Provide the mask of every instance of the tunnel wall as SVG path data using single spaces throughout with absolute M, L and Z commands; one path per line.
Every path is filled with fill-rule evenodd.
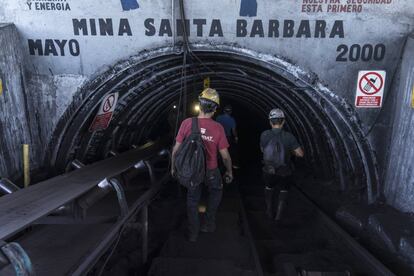
M 337 1 L 340 5 L 327 3 L 311 5 L 308 0 L 294 1 L 247 0 L 233 1 L 212 0 L 206 1 L 185 1 L 185 14 L 190 26 L 190 43 L 208 44 L 213 49 L 225 44 L 257 54 L 257 59 L 261 59 L 260 53 L 273 55 L 309 73 L 310 82 L 321 82 L 330 91 L 353 107 L 358 70 L 387 70 L 387 79 L 385 86 L 385 98 L 392 102 L 398 90 L 391 86 L 394 74 L 397 70 L 406 37 L 413 29 L 414 8 L 410 0 L 397 0 L 362 1 Z M 58 3 L 44 0 L 23 2 L 19 1 L 3 0 L 0 6 L 0 22 L 14 22 L 21 36 L 22 55 L 26 57 L 27 83 L 26 95 L 30 95 L 35 118 L 30 126 L 34 135 L 40 137 L 38 141 L 33 141 L 33 148 L 43 149 L 48 143 L 57 123 L 62 117 L 63 112 L 72 102 L 73 97 L 86 80 L 93 80 L 118 62 L 143 51 L 161 47 L 178 45 L 182 40 L 182 30 L 172 22 L 180 18 L 178 1 L 163 1 L 137 0 L 133 6 L 126 5 L 124 0 L 96 1 L 66 0 Z M 390 130 L 385 126 L 383 131 L 378 131 L 382 125 L 387 126 L 390 122 L 379 113 L 380 109 L 357 109 L 358 119 L 379 157 L 379 171 L 385 171 L 386 163 L 381 152 L 387 146 Z M 40 166 L 44 154 L 33 154 L 36 159 L 34 166 Z M 363 57 L 360 52 L 365 48 L 368 56 Z M 176 46 L 177 53 L 182 47 Z M 17 161 L 20 155 L 15 152 Z M 18 126 L 11 126 L 13 131 Z
M 14 24 L 0 24 L 0 76 L 3 86 L 3 91 L 0 97 L 0 110 L 2 115 L 0 119 L 0 177 L 8 177 L 14 179 L 19 179 L 22 173 L 22 144 L 30 144 L 30 150 L 31 168 L 37 173 L 41 173 L 45 149 L 55 126 L 67 107 L 71 103 L 73 95 L 86 78 L 79 75 L 66 75 L 48 76 L 32 73 L 27 66 L 28 58 L 22 47 L 21 38 Z
M 16 29 L 13 24 L 0 24 L 0 76 L 3 88 L 0 95 L 0 177 L 12 177 L 18 175 L 21 171 L 21 167 L 22 143 L 32 144 L 33 133 L 30 130 L 30 116 L 28 106 L 28 100 L 25 88 L 24 64 L 20 38 Z
M 387 153 L 388 158 L 387 167 L 384 174 L 386 179 L 385 188 L 385 194 L 389 203 L 405 211 L 413 212 L 414 208 L 414 116 L 414 33 L 407 39 L 403 59 L 399 73 L 398 92 L 394 105 L 394 115 L 392 125 L 392 135 L 389 150 Z

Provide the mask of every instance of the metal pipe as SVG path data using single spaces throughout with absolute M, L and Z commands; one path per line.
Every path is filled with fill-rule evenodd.
M 107 155 L 109 157 L 113 156 L 114 157 L 119 155 L 119 152 L 115 150 L 110 150 Z
M 9 180 L 10 179 L 5 178 L 1 178 L 0 181 L 0 193 L 3 195 L 10 194 L 19 190 L 21 189 Z
M 2 251 L 0 248 L 0 270 L 8 265 L 9 265 L 10 262 L 9 261 L 7 257 Z
M 147 161 L 144 161 L 145 166 L 147 167 L 151 182 L 151 184 L 152 184 L 156 183 L 156 179 L 157 181 L 154 171 L 154 169 L 150 161 L 146 160 Z
M 163 177 L 161 178 L 159 182 L 152 186 L 151 189 L 144 193 L 131 207 L 128 212 L 128 215 L 121 218 L 105 237 L 100 242 L 88 256 L 84 260 L 81 264 L 79 264 L 71 274 L 75 276 L 87 274 L 91 267 L 96 264 L 97 261 L 107 249 L 109 244 L 119 235 L 119 231 L 122 229 L 123 225 L 141 210 L 146 206 L 148 202 L 156 196 L 159 192 L 161 188 L 170 178 L 168 173 Z
M 76 159 L 72 161 L 71 166 L 76 169 L 79 169 L 85 167 L 85 166 L 82 162 L 77 159 Z
M 122 217 L 127 215 L 128 213 L 128 205 L 126 199 L 125 193 L 121 183 L 118 179 L 114 178 L 112 178 L 107 182 L 109 182 L 111 186 L 115 191 L 117 195 L 118 201 L 120 207 L 121 215 Z
M 115 178 L 105 179 L 100 182 L 97 187 L 91 190 L 87 193 L 78 199 L 78 206 L 84 211 L 88 209 L 101 199 L 107 195 L 112 190 L 116 192 L 121 212 L 121 216 L 127 215 L 128 211 L 128 206 L 126 202 L 126 197 L 124 192 L 122 186 L 121 182 Z
M 73 209 L 71 205 L 72 204 L 68 204 L 60 207 L 53 211 L 50 215 L 55 216 L 65 216 L 69 215 L 73 213 Z
M 112 189 L 111 184 L 105 179 L 99 183 L 97 187 L 91 190 L 82 196 L 77 200 L 79 207 L 85 210 L 88 209 L 98 201 L 107 195 Z
M 2 258 L 6 257 L 9 262 L 12 266 L 17 276 L 35 276 L 36 274 L 30 258 L 25 251 L 19 244 L 15 242 L 7 243 L 1 241 L 0 250 L 4 255 Z
M 139 169 L 141 169 L 145 167 L 145 164 L 143 160 L 140 161 L 134 165 L 134 168 L 138 170 Z

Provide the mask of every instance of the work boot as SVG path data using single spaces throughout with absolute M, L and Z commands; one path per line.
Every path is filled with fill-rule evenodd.
M 286 190 L 281 190 L 279 194 L 278 201 L 278 205 L 276 214 L 275 218 L 274 218 L 276 222 L 280 222 L 281 218 L 282 218 L 282 214 L 286 206 L 287 201 L 288 191 Z
M 189 242 L 196 242 L 198 238 L 198 234 L 193 233 L 189 232 L 188 231 L 188 235 L 187 238 Z
M 215 216 L 214 214 L 213 216 L 209 210 L 205 214 L 203 222 L 200 228 L 200 231 L 206 233 L 211 233 L 215 232 L 216 229 Z
M 215 232 L 216 228 L 216 226 L 215 222 L 211 222 L 209 223 L 205 223 L 201 226 L 200 231 L 206 233 L 211 233 Z
M 273 218 L 273 202 L 274 192 L 274 188 L 271 188 L 265 187 L 264 192 L 265 201 L 266 209 L 266 214 L 269 218 Z

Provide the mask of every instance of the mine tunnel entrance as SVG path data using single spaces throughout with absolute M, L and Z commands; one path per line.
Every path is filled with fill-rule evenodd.
M 360 275 L 381 275 L 375 272 L 384 268 L 371 257 L 344 232 L 338 232 L 336 224 L 311 201 L 316 202 L 334 215 L 337 208 L 348 203 L 373 203 L 378 196 L 377 177 L 374 155 L 351 108 L 341 99 L 318 82 L 316 75 L 308 73 L 281 59 L 227 46 L 218 47 L 214 50 L 198 46 L 186 54 L 167 48 L 146 52 L 119 63 L 89 81 L 76 95 L 58 124 L 49 148 L 47 161 L 57 177 L 33 186 L 39 199 L 22 211 L 16 205 L 17 213 L 28 213 L 40 225 L 28 234 L 15 237 L 30 254 L 35 267 L 40 271 L 52 268 L 58 271 L 52 275 L 62 275 L 73 270 L 75 275 L 106 275 L 165 275 L 212 275 L 211 271 L 223 271 L 222 275 L 254 275 L 252 271 L 276 272 L 293 260 L 296 266 L 287 269 L 299 270 L 303 261 L 310 270 L 317 260 L 317 271 L 338 271 L 346 274 L 351 270 L 359 271 Z M 234 185 L 226 186 L 217 217 L 219 226 L 217 232 L 201 236 L 199 243 L 189 244 L 185 238 L 185 190 L 172 180 L 168 169 L 171 161 L 168 149 L 172 147 L 179 122 L 186 117 L 196 115 L 195 104 L 208 76 L 210 83 L 221 95 L 221 106 L 231 104 L 238 125 L 239 139 L 239 170 L 235 171 Z M 305 152 L 305 159 L 294 161 L 297 168 L 294 181 L 286 209 L 288 220 L 284 228 L 275 227 L 264 212 L 264 191 L 261 179 L 261 153 L 259 147 L 259 138 L 262 131 L 269 128 L 268 111 L 276 107 L 283 109 L 286 115 L 286 128 L 297 137 Z M 102 131 L 90 131 L 90 127 L 104 98 L 111 93 L 119 93 L 110 125 Z M 44 247 L 58 235 L 66 243 L 76 239 L 76 246 L 63 250 L 64 246 L 54 244 L 51 253 L 64 262 L 65 266 L 50 264 L 53 259 L 43 257 Z M 25 220 L 23 226 L 7 228 L 3 236 L 9 237 L 34 222 Z M 116 269 L 131 271 L 136 274 L 115 273 Z M 9 218 L 10 224 L 20 220 L 19 215 Z M 350 244 L 352 248 L 347 254 L 343 249 Z M 65 261 L 83 256 L 81 261 Z M 278 254 L 276 262 L 272 258 Z
M 352 108 L 321 84 L 314 75 L 278 58 L 231 47 L 218 47 L 214 50 L 200 46 L 187 54 L 184 61 L 183 54 L 168 47 L 149 52 L 145 52 L 115 65 L 86 84 L 77 94 L 56 128 L 49 151 L 48 160 L 57 173 L 63 172 L 73 160 L 77 159 L 87 164 L 105 158 L 110 150 L 125 151 L 133 144 L 139 145 L 158 136 L 173 135 L 167 120 L 176 105 L 187 114 L 183 117 L 193 115 L 192 107 L 203 87 L 203 80 L 208 76 L 211 81 L 211 86 L 218 90 L 224 103 L 232 104 L 235 108 L 235 113 L 241 133 L 242 163 L 253 165 L 258 159 L 258 134 L 267 127 L 266 116 L 271 107 L 281 107 L 287 115 L 287 127 L 298 139 L 307 153 L 302 166 L 316 178 L 330 181 L 337 190 L 349 195 L 355 199 L 371 203 L 375 200 L 379 192 L 374 158 L 369 144 L 365 138 Z M 119 92 L 119 99 L 110 125 L 105 131 L 93 132 L 88 131 L 102 98 L 106 95 L 115 92 Z

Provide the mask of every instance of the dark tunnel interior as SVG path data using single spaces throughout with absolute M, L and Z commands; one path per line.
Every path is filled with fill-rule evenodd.
M 309 82 L 293 72 L 289 64 L 283 65 L 258 57 L 253 57 L 234 50 L 225 50 L 215 51 L 199 49 L 189 53 L 184 62 L 182 53 L 162 49 L 153 53 L 144 53 L 117 64 L 88 83 L 79 91 L 58 125 L 48 151 L 47 161 L 56 174 L 64 172 L 73 160 L 77 159 L 87 164 L 105 158 L 110 150 L 127 151 L 133 144 L 139 145 L 158 137 L 169 137 L 172 145 L 172 128 L 168 122 L 175 105 L 186 116 L 194 116 L 193 106 L 203 86 L 203 79 L 210 76 L 211 86 L 219 91 L 223 104 L 232 104 L 239 129 L 241 160 L 242 166 L 258 166 L 260 158 L 258 143 L 260 132 L 269 127 L 265 116 L 272 107 L 281 107 L 287 115 L 287 127 L 298 139 L 304 148 L 307 157 L 296 165 L 319 179 L 331 181 L 339 191 L 361 201 L 373 202 L 378 195 L 377 175 L 373 153 L 360 128 L 357 118 L 351 109 L 342 101 L 323 89 L 317 89 L 317 81 Z M 92 133 L 88 130 L 102 98 L 106 95 L 115 92 L 119 92 L 119 100 L 110 125 L 106 130 Z

